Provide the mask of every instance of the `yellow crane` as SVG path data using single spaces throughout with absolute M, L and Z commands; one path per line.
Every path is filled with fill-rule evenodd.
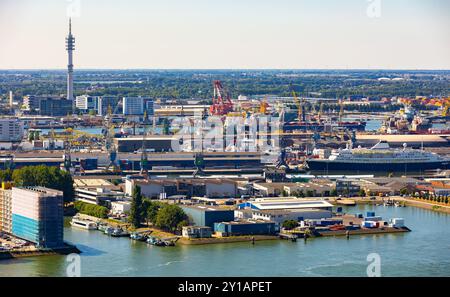
M 295 91 L 292 88 L 292 92 L 294 99 L 294 100 L 298 108 L 298 120 L 300 121 L 304 120 L 304 115 L 305 117 L 303 110 L 303 102 L 301 102 L 297 96 Z
M 321 119 L 321 118 L 323 114 L 323 102 L 321 103 L 320 104 L 318 115 L 318 120 L 320 123 Z
M 342 122 L 342 120 L 344 113 L 344 105 L 342 101 L 342 99 L 339 99 L 340 110 L 339 113 L 339 121 Z
M 259 112 L 262 114 L 267 114 L 267 109 L 269 105 L 268 105 L 267 101 L 267 97 L 266 97 L 261 101 L 260 106 Z

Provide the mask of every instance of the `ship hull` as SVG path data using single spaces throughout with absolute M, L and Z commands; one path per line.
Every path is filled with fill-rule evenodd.
M 349 162 L 335 161 L 311 159 L 307 160 L 307 164 L 310 170 L 315 171 L 321 171 L 325 172 L 334 171 L 345 171 L 368 172 L 374 171 L 379 172 L 418 172 L 427 170 L 444 169 L 450 169 L 450 162 L 446 161 L 436 162 L 419 162 L 409 163 L 405 162 L 391 163 L 365 163 Z

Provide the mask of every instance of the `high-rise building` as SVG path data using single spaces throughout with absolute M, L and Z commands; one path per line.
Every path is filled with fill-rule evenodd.
M 72 113 L 72 101 L 67 100 L 63 99 L 48 97 L 40 99 L 39 102 L 39 115 L 54 116 L 65 116 Z
M 153 116 L 154 114 L 154 102 L 153 98 L 144 98 L 144 108 L 147 113 L 147 116 Z
M 27 187 L 23 188 L 13 187 L 11 197 L 12 227 L 12 234 L 20 238 L 33 242 L 39 247 L 50 248 L 62 247 L 64 245 L 63 240 L 63 192 L 43 187 Z
M 11 201 L 11 195 L 12 193 L 11 188 L 11 184 L 7 182 L 2 182 L 2 185 L 0 189 L 0 232 L 11 233 L 12 233 L 12 222 Z
M 84 112 L 86 112 L 92 110 L 96 110 L 98 109 L 98 105 L 99 97 L 95 96 L 83 95 L 81 96 L 77 96 L 75 100 L 75 107 L 80 110 Z
M 124 97 L 123 100 L 123 114 L 126 115 L 143 115 L 144 113 L 144 98 L 142 97 Z
M 67 84 L 67 100 L 70 100 L 72 103 L 74 99 L 73 92 L 73 52 L 75 49 L 75 39 L 71 31 L 71 19 L 69 19 L 69 33 L 67 37 L 66 38 L 66 49 L 68 53 L 68 63 Z
M 122 100 L 118 97 L 108 96 L 100 96 L 102 97 L 98 97 L 98 110 L 97 108 L 98 115 L 105 116 L 108 112 L 108 108 L 111 108 L 111 113 L 115 114 L 119 114 L 123 112 Z
M 24 135 L 24 131 L 23 122 L 18 119 L 19 118 L 11 117 L 7 117 L 3 118 L 0 118 L 0 141 L 3 142 L 14 142 L 21 141 Z

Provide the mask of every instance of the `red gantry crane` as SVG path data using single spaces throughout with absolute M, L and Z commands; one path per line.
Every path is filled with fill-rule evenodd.
M 210 114 L 213 115 L 225 115 L 233 111 L 233 105 L 228 92 L 225 96 L 224 92 L 223 87 L 220 81 L 216 80 L 215 82 L 214 80 L 214 95 L 212 100 L 212 104 L 210 107 Z

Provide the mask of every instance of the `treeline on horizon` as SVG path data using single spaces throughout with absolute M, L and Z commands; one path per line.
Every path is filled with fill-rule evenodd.
M 351 96 L 387 97 L 400 96 L 408 97 L 419 96 L 450 96 L 450 71 L 408 71 L 330 70 L 229 70 L 102 70 L 80 70 L 75 72 L 75 95 L 88 94 L 96 96 L 104 95 L 119 96 L 149 96 L 155 98 L 194 99 L 204 99 L 209 101 L 213 94 L 212 81 L 221 80 L 226 90 L 235 98 L 239 95 L 261 95 L 292 96 L 292 90 L 296 91 L 299 96 L 334 98 L 341 98 Z M 55 95 L 66 94 L 66 77 L 64 71 L 32 71 L 26 72 L 0 71 L 0 93 L 5 99 L 9 90 L 14 90 L 15 96 L 20 97 L 28 94 L 41 95 Z M 403 81 L 377 81 L 381 77 L 393 78 L 400 77 L 408 78 Z

